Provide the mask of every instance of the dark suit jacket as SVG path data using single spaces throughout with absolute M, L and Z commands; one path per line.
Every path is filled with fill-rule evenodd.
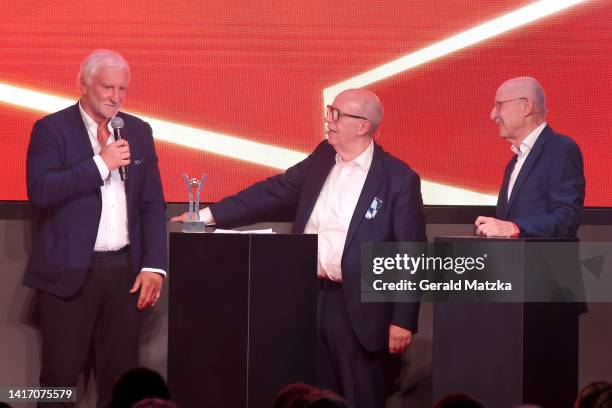
M 341 264 L 343 279 L 343 291 L 352 326 L 361 344 L 368 350 L 380 350 L 387 347 L 390 322 L 417 332 L 419 303 L 361 303 L 360 273 L 361 243 L 390 241 L 419 242 L 426 240 L 419 176 L 403 162 L 393 157 L 375 145 L 373 160 L 349 226 Z M 303 161 L 290 168 L 283 174 L 269 178 L 215 204 L 210 208 L 217 225 L 221 227 L 232 227 L 248 224 L 269 217 L 272 212 L 291 206 L 295 214 L 293 232 L 303 232 L 324 183 L 335 162 L 335 150 L 325 140 Z M 382 201 L 382 206 L 374 218 L 366 219 L 365 215 L 375 196 Z
M 502 220 L 511 220 L 519 226 L 522 236 L 533 237 L 575 237 L 580 221 L 585 193 L 585 182 L 582 156 L 578 146 L 571 138 L 556 133 L 547 125 L 538 138 L 521 169 L 513 188 L 510 200 L 506 200 L 510 176 L 517 158 L 513 157 L 506 167 L 504 179 L 498 199 L 496 217 Z
M 33 127 L 27 155 L 27 191 L 38 222 L 38 229 L 23 281 L 25 285 L 67 298 L 77 293 L 85 281 L 91 261 L 100 219 L 102 204 L 100 188 L 103 182 L 93 159 L 94 153 L 77 104 L 38 120 Z M 147 123 L 131 115 L 119 113 L 124 122 L 124 137 L 130 143 L 131 159 L 126 187 L 128 222 L 132 271 L 135 276 L 143 267 L 166 269 L 166 241 L 164 201 L 151 128 Z

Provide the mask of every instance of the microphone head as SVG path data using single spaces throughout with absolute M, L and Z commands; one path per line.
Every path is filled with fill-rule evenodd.
M 119 129 L 123 128 L 124 124 L 123 118 L 116 116 L 112 118 L 110 122 L 112 128 L 115 129 Z

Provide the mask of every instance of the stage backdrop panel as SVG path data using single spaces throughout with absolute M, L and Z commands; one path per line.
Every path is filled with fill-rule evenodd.
M 498 84 L 512 76 L 531 75 L 540 79 L 547 92 L 551 124 L 556 131 L 573 136 L 585 155 L 588 206 L 612 206 L 612 190 L 605 175 L 612 171 L 612 100 L 608 94 L 612 86 L 612 3 L 602 0 L 582 1 L 561 10 L 559 1 L 402 1 L 394 0 L 342 2 L 309 0 L 298 2 L 274 0 L 241 2 L 159 1 L 133 1 L 99 9 L 82 2 L 61 0 L 51 2 L 3 1 L 0 5 L 0 142 L 0 200 L 26 200 L 24 159 L 31 128 L 37 118 L 75 102 L 79 92 L 75 81 L 80 60 L 96 47 L 119 50 L 130 62 L 133 76 L 124 110 L 148 118 L 154 129 L 167 201 L 187 200 L 179 173 L 210 174 L 203 191 L 203 201 L 216 201 L 299 161 L 324 138 L 323 108 L 343 86 L 368 87 L 379 94 L 386 108 L 386 117 L 377 141 L 421 173 L 425 204 L 494 204 L 505 164 L 512 155 L 508 143 L 500 139 L 496 125 L 488 119 Z M 464 42 L 444 42 L 453 37 Z M 374 71 L 387 64 L 388 71 Z

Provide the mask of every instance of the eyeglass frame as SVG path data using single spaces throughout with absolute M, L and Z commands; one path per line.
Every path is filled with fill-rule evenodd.
M 330 111 L 331 113 L 331 117 L 334 123 L 337 122 L 344 116 L 370 121 L 368 118 L 356 115 L 345 113 L 336 108 L 331 105 L 327 105 L 326 108 L 326 117 L 330 115 Z M 337 112 L 337 118 L 334 118 L 334 112 Z
M 520 97 L 512 99 L 498 101 L 494 101 L 493 108 L 498 112 L 499 112 L 504 103 L 509 102 L 520 100 L 530 100 L 526 97 Z

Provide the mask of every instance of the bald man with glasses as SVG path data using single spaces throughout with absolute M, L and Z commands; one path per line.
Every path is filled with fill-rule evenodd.
M 507 80 L 498 88 L 490 117 L 498 126 L 500 136 L 511 143 L 512 157 L 506 167 L 496 209 L 496 217 L 478 217 L 475 222 L 477 235 L 485 237 L 575 238 L 577 234 L 585 195 L 585 181 L 581 151 L 575 141 L 568 137 L 555 132 L 546 122 L 547 109 L 544 91 L 539 82 L 531 77 L 518 77 Z M 582 302 L 554 303 L 535 302 L 524 304 L 524 329 L 531 340 L 524 345 L 525 361 L 524 392 L 531 397 L 529 402 L 543 406 L 570 406 L 577 392 L 578 378 L 578 316 L 587 310 Z M 541 367 L 547 367 L 551 373 L 558 373 L 547 377 L 538 374 Z
M 503 183 L 499 194 L 495 218 L 480 216 L 475 221 L 477 235 L 487 237 L 510 237 L 517 236 L 550 238 L 557 237 L 575 237 L 580 223 L 585 193 L 585 183 L 582 154 L 577 144 L 569 137 L 556 133 L 546 122 L 547 111 L 544 90 L 536 79 L 529 77 L 517 77 L 504 82 L 497 90 L 495 102 L 489 117 L 498 125 L 500 136 L 510 142 L 513 155 L 506 167 Z
M 353 408 L 368 408 L 385 407 L 385 381 L 395 374 L 388 368 L 398 362 L 399 356 L 408 346 L 417 330 L 419 303 L 366 303 L 361 301 L 361 242 L 424 242 L 426 238 L 419 176 L 409 166 L 385 152 L 373 139 L 383 118 L 383 107 L 376 94 L 362 89 L 351 89 L 340 93 L 326 111 L 327 138 L 304 160 L 283 173 L 260 182 L 201 211 L 202 219 L 223 228 L 249 224 L 274 215 L 276 211 L 291 207 L 295 215 L 292 232 L 318 234 L 318 268 L 319 292 L 318 298 L 317 385 L 337 392 L 345 397 Z M 188 215 L 184 214 L 175 221 L 186 220 Z

